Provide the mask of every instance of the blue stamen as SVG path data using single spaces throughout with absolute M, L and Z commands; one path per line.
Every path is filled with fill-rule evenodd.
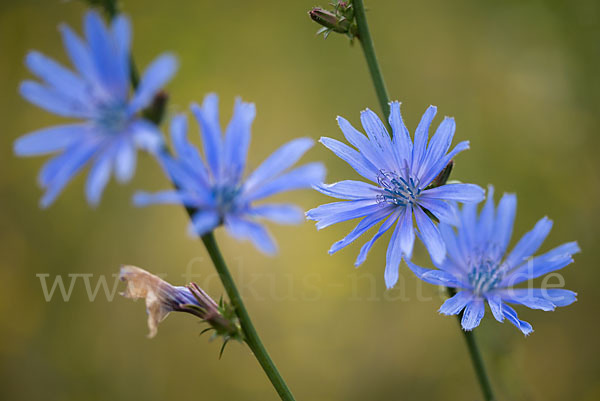
M 97 117 L 94 119 L 94 123 L 104 131 L 107 132 L 114 133 L 123 131 L 126 127 L 129 117 L 127 113 L 127 106 L 123 103 L 118 102 L 105 105 L 101 107 Z
M 380 186 L 386 193 L 377 197 L 378 203 L 388 203 L 403 206 L 411 205 L 416 203 L 418 195 L 420 194 L 421 190 L 418 186 L 417 181 L 410 177 L 408 180 L 393 172 L 388 172 L 381 170 L 377 178 Z
M 499 284 L 504 274 L 500 266 L 495 262 L 491 260 L 480 260 L 472 264 L 471 272 L 468 275 L 468 279 L 473 288 L 473 293 L 480 295 L 494 288 L 498 284 Z

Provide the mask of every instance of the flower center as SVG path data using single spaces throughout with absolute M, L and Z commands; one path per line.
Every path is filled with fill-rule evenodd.
M 415 181 L 411 176 L 408 180 L 393 172 L 387 172 L 381 169 L 377 177 L 380 187 L 386 192 L 377 196 L 378 203 L 388 203 L 396 205 L 405 206 L 415 204 L 421 192 L 418 181 Z
M 123 131 L 128 123 L 129 117 L 127 111 L 126 105 L 120 102 L 105 104 L 99 108 L 98 115 L 94 122 L 99 127 L 105 132 L 110 133 L 118 133 Z
M 503 274 L 502 270 L 499 268 L 498 264 L 490 260 L 485 260 L 475 264 L 468 276 L 469 281 L 473 288 L 473 292 L 478 295 L 483 294 L 496 286 L 501 281 Z
M 224 185 L 218 185 L 213 188 L 213 195 L 221 216 L 223 216 L 228 213 L 235 211 L 238 205 L 236 201 L 241 190 L 240 186 Z

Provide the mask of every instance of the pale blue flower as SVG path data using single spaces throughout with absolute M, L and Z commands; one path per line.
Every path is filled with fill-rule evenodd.
M 183 115 L 175 116 L 171 123 L 171 136 L 177 159 L 165 154 L 161 157 L 165 171 L 177 188 L 153 194 L 137 193 L 133 201 L 139 206 L 160 203 L 181 204 L 195 211 L 190 226 L 190 232 L 202 236 L 224 223 L 226 229 L 233 238 L 250 240 L 262 252 L 272 254 L 276 252 L 276 244 L 264 226 L 256 220 L 262 218 L 282 224 L 297 224 L 303 221 L 302 209 L 289 204 L 265 204 L 255 205 L 255 202 L 285 191 L 309 187 L 323 181 L 326 169 L 319 163 L 311 163 L 289 170 L 313 144 L 313 140 L 306 138 L 295 139 L 278 149 L 247 177 L 243 178 L 251 135 L 251 125 L 255 116 L 255 105 L 236 99 L 233 116 L 223 135 L 219 124 L 218 99 L 214 93 L 205 97 L 202 107 L 192 104 L 192 111 L 200 127 L 204 159 L 187 138 L 187 118 Z
M 576 301 L 576 293 L 565 289 L 523 288 L 511 288 L 514 286 L 562 268 L 573 262 L 572 255 L 580 251 L 576 242 L 565 243 L 539 256 L 534 256 L 551 230 L 552 221 L 545 217 L 538 221 L 534 228 L 523 236 L 510 252 L 506 252 L 512 233 L 516 209 L 516 195 L 505 193 L 495 210 L 493 198 L 493 187 L 489 187 L 487 202 L 477 216 L 477 205 L 471 204 L 464 205 L 459 214 L 459 223 L 457 232 L 449 225 L 441 223 L 439 227 L 448 251 L 448 257 L 441 263 L 434 263 L 440 270 L 426 269 L 409 262 L 409 266 L 420 279 L 433 284 L 455 288 L 459 291 L 441 306 L 440 313 L 453 316 L 464 310 L 461 326 L 466 330 L 471 330 L 479 325 L 485 311 L 484 303 L 487 302 L 494 317 L 501 322 L 506 318 L 526 335 L 533 331 L 530 324 L 519 319 L 514 309 L 506 303 L 519 304 L 530 308 L 551 311 L 560 306 L 566 306 Z
M 367 109 L 361 113 L 361 122 L 367 136 L 356 130 L 345 118 L 338 117 L 338 123 L 347 140 L 356 150 L 334 139 L 324 137 L 319 141 L 351 166 L 359 174 L 375 184 L 351 180 L 343 181 L 328 185 L 320 185 L 315 188 L 325 194 L 345 201 L 322 205 L 307 212 L 307 217 L 318 222 L 315 226 L 319 229 L 341 222 L 357 218 L 363 218 L 353 231 L 332 246 L 329 253 L 333 254 L 351 243 L 373 226 L 383 221 L 375 236 L 362 247 L 355 263 L 356 267 L 363 263 L 375 241 L 396 223 L 387 251 L 385 277 L 386 286 L 391 289 L 398 279 L 398 268 L 403 257 L 411 258 L 415 236 L 413 221 L 414 214 L 421 238 L 433 259 L 439 262 L 445 257 L 446 250 L 438 229 L 426 212 L 430 212 L 443 222 L 456 223 L 455 211 L 447 201 L 478 202 L 484 198 L 484 190 L 477 185 L 457 183 L 431 188 L 431 184 L 457 153 L 468 149 L 468 141 L 461 142 L 447 154 L 455 131 L 455 119 L 446 117 L 439 126 L 435 134 L 428 143 L 428 131 L 437 110 L 435 106 L 429 106 L 415 132 L 414 144 L 402 120 L 399 102 L 391 102 L 389 122 L 393 132 L 393 138 L 389 135 L 384 125 L 374 112 Z
M 153 62 L 142 76 L 137 90 L 131 93 L 130 68 L 130 58 L 131 30 L 129 20 L 123 15 L 116 16 L 110 26 L 106 26 L 98 14 L 92 11 L 86 14 L 84 23 L 85 42 L 66 25 L 61 26 L 63 41 L 70 60 L 75 68 L 74 72 L 36 51 L 30 52 L 26 58 L 26 66 L 43 82 L 25 81 L 20 86 L 20 94 L 30 102 L 50 112 L 64 117 L 80 119 L 80 122 L 47 128 L 22 136 L 15 141 L 14 150 L 18 156 L 33 156 L 54 153 L 60 153 L 45 164 L 39 175 L 39 183 L 46 191 L 41 201 L 41 207 L 47 207 L 52 203 L 71 179 L 89 162 L 92 166 L 87 180 L 85 192 L 88 202 L 95 206 L 99 201 L 112 172 L 120 182 L 128 182 L 134 173 L 136 162 L 136 149 L 141 148 L 154 153 L 163 145 L 162 135 L 157 127 L 139 116 L 139 112 L 151 103 L 155 95 L 176 71 L 176 59 L 169 55 L 163 55 Z

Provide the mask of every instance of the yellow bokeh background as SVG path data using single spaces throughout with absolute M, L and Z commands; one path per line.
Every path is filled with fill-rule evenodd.
M 556 222 L 543 250 L 577 239 L 583 251 L 561 274 L 567 287 L 579 293 L 579 302 L 551 313 L 517 307 L 520 317 L 532 323 L 536 332 L 526 339 L 512 324 L 499 324 L 488 314 L 476 332 L 499 400 L 600 400 L 598 329 L 599 235 L 600 55 L 600 7 L 595 0 L 481 2 L 476 0 L 399 2 L 367 1 L 370 26 L 391 97 L 403 102 L 403 116 L 412 133 L 428 104 L 439 106 L 438 124 L 444 114 L 457 118 L 455 142 L 470 139 L 472 149 L 457 156 L 453 178 L 486 186 L 493 183 L 497 193 L 516 192 L 519 200 L 515 235 L 521 235 L 546 214 Z M 0 339 L 0 398 L 8 400 L 277 400 L 276 395 L 248 349 L 232 343 L 218 361 L 220 342 L 197 336 L 203 328 L 189 315 L 174 314 L 161 324 L 157 337 L 149 341 L 143 304 L 116 296 L 110 301 L 101 289 L 94 302 L 87 296 L 83 275 L 89 275 L 93 289 L 101 276 L 106 277 L 111 292 L 120 263 L 139 265 L 181 286 L 191 277 L 217 298 L 223 293 L 202 243 L 186 234 L 187 217 L 183 209 L 172 205 L 135 209 L 130 198 L 137 189 L 156 190 L 170 187 L 155 160 L 141 154 L 135 178 L 126 186 L 111 181 L 98 208 L 90 209 L 83 198 L 84 173 L 78 176 L 48 211 L 37 208 L 41 193 L 34 180 L 45 158 L 17 159 L 11 145 L 19 135 L 65 121 L 35 107 L 18 96 L 18 82 L 32 77 L 22 62 L 32 48 L 66 63 L 57 26 L 64 21 L 80 32 L 85 7 L 80 1 L 0 1 Z M 269 259 L 247 243 L 236 243 L 219 228 L 216 235 L 262 337 L 298 400 L 477 400 L 481 397 L 456 320 L 436 313 L 443 299 L 438 288 L 419 283 L 403 264 L 398 288 L 386 292 L 383 277 L 387 236 L 382 237 L 358 271 L 352 266 L 365 237 L 332 257 L 326 250 L 353 227 L 351 221 L 317 232 L 311 222 L 295 227 L 270 225 L 279 245 L 279 255 Z M 314 35 L 318 27 L 306 16 L 314 1 L 120 1 L 134 23 L 134 58 L 143 67 L 164 50 L 175 52 L 181 69 L 169 85 L 169 115 L 186 111 L 189 104 L 214 91 L 220 95 L 222 124 L 229 119 L 235 95 L 256 103 L 257 111 L 249 157 L 249 168 L 253 168 L 280 145 L 298 136 L 343 138 L 334 119 L 339 114 L 358 125 L 360 110 L 369 107 L 381 115 L 359 44 L 351 46 L 345 37 L 332 34 L 327 41 Z M 347 165 L 318 144 L 303 160 L 325 162 L 329 181 L 358 177 Z M 76 281 L 68 303 L 57 293 L 46 302 L 39 274 L 51 283 L 57 276 Z M 280 201 L 293 201 L 308 209 L 329 199 L 309 190 L 277 196 Z M 416 261 L 429 264 L 423 247 L 417 244 Z

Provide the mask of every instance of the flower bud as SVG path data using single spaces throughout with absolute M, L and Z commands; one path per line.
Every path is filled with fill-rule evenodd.
M 431 183 L 430 186 L 432 188 L 438 187 L 446 184 L 451 174 L 454 164 L 454 162 L 455 161 L 451 160 Z
M 319 7 L 315 7 L 308 13 L 312 20 L 323 26 L 316 34 L 324 33 L 325 39 L 332 31 L 335 32 L 345 34 L 351 38 L 351 39 L 357 36 L 357 27 L 354 21 L 354 11 L 353 11 L 351 2 L 338 1 L 335 5 L 334 11 L 329 11 Z

